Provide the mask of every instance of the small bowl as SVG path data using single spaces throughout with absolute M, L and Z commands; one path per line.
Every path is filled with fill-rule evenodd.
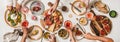
M 64 39 L 66 39 L 70 36 L 67 35 L 69 35 L 67 31 L 68 30 L 62 29 L 61 28 L 58 32 L 58 36 Z M 63 35 L 64 34 L 66 35 Z
M 41 15 L 45 9 L 45 8 L 44 4 L 40 1 L 33 1 L 30 6 L 30 11 L 31 9 L 32 14 L 37 15 Z

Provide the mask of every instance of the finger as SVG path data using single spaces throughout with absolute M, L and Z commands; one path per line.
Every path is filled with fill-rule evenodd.
M 52 40 L 51 34 L 50 36 L 49 34 L 48 40 Z
M 83 37 L 85 37 L 90 33 L 85 33 L 87 34 L 83 34 Z
M 53 8 L 49 9 L 48 13 L 51 14 L 53 12 Z

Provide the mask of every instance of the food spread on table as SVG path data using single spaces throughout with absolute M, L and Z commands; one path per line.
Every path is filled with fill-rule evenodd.
M 56 35 L 57 33 L 59 37 L 64 39 L 68 39 L 69 35 L 68 31 L 67 30 L 67 29 L 71 29 L 75 36 L 76 40 L 82 40 L 83 37 L 84 39 L 83 34 L 87 33 L 86 32 L 84 26 L 89 25 L 89 27 L 93 34 L 97 35 L 98 36 L 105 36 L 109 35 L 112 29 L 112 22 L 110 18 L 116 18 L 117 16 L 117 11 L 113 10 L 111 10 L 109 9 L 109 5 L 106 4 L 101 1 L 103 0 L 96 1 L 92 3 L 94 4 L 90 5 L 89 0 L 88 1 L 88 5 L 86 2 L 82 1 L 74 1 L 67 4 L 72 7 L 65 6 L 67 5 L 61 6 L 56 6 L 58 7 L 62 7 L 59 9 L 60 8 L 56 8 L 56 9 L 53 13 L 49 14 L 50 9 L 54 5 L 51 1 L 50 3 L 49 1 L 47 5 L 50 6 L 51 7 L 49 9 L 45 10 L 45 7 L 48 7 L 44 5 L 46 5 L 46 4 L 43 4 L 45 3 L 41 1 L 37 1 L 33 0 L 34 1 L 31 1 L 25 4 L 30 4 L 30 6 L 24 5 L 27 7 L 23 7 L 22 6 L 21 11 L 17 11 L 16 8 L 14 8 L 11 10 L 6 10 L 5 13 L 5 22 L 10 26 L 14 28 L 21 29 L 21 26 L 26 27 L 28 27 L 28 33 L 29 33 L 28 37 L 33 40 L 38 40 L 42 38 L 47 39 L 49 39 L 49 37 L 51 34 L 51 33 Z M 98 10 L 98 12 L 100 12 L 104 14 L 105 15 L 99 15 L 93 11 L 96 11 L 91 9 L 92 8 L 94 8 Z M 69 18 L 75 18 L 74 20 L 70 20 Z M 108 15 L 108 13 L 110 17 L 105 16 Z M 74 21 L 78 22 L 76 23 L 72 22 Z M 13 34 L 11 33 L 10 33 L 11 35 Z M 21 35 L 23 34 L 21 33 L 20 33 Z M 72 13 L 67 13 L 70 12 Z M 73 16 L 75 15 L 76 17 Z M 38 22 L 40 23 L 35 23 Z M 40 25 L 35 25 L 38 24 Z M 62 3 L 64 3 L 63 1 Z M 67 16 L 67 20 L 66 18 Z

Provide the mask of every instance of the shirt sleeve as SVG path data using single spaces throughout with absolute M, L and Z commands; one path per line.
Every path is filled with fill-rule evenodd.
M 17 0 L 17 3 L 21 5 L 22 4 L 24 0 Z
M 8 0 L 7 2 L 7 6 L 13 6 L 13 0 Z

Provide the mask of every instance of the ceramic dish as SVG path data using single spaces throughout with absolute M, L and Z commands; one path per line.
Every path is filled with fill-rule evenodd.
M 86 10 L 87 7 L 85 3 L 81 1 L 74 1 L 72 5 L 71 3 L 72 7 L 71 8 L 74 14 L 75 13 L 77 15 L 81 15 L 85 14 L 87 9 Z
M 31 30 L 28 35 L 29 38 L 33 40 L 39 40 L 42 36 L 43 32 L 41 28 L 41 27 L 38 26 L 38 25 L 34 25 L 30 27 L 29 30 Z
M 43 36 L 44 38 L 44 39 L 48 40 L 50 35 L 50 33 L 49 32 L 45 32 Z
M 110 11 L 109 15 L 111 16 L 109 17 L 115 18 L 117 16 L 117 12 L 115 10 L 111 10 L 113 11 Z
M 70 20 L 66 20 L 64 23 L 64 27 L 67 29 L 73 29 L 71 28 L 73 24 L 72 23 Z
M 14 7 L 13 10 L 9 11 L 10 10 L 6 10 L 4 18 L 6 23 L 10 26 L 14 28 L 18 28 L 16 27 L 21 26 L 21 22 L 26 19 L 26 16 L 20 12 L 16 11 L 16 9 Z
M 31 9 L 32 14 L 39 15 L 41 15 L 45 9 L 45 8 L 44 4 L 40 1 L 33 1 L 30 6 L 30 11 Z
M 69 37 L 68 34 L 67 30 L 63 29 L 60 29 L 58 32 L 58 36 L 64 39 L 67 39 Z
M 79 20 L 79 23 L 84 26 L 88 24 L 88 22 L 87 18 L 83 17 L 82 16 Z
M 109 13 L 110 10 L 108 6 L 104 3 L 100 1 L 96 1 L 93 6 L 99 11 L 106 14 Z
M 90 20 L 93 18 L 94 14 L 95 13 L 89 12 L 87 13 L 86 14 L 86 18 Z
M 43 25 L 44 23 L 45 25 L 44 24 L 45 28 L 45 29 L 51 32 L 57 31 L 62 25 L 63 21 L 63 17 L 60 11 L 56 10 L 53 14 L 49 15 L 48 12 L 48 10 L 46 10 L 43 15 L 44 15 Z
M 82 35 L 86 33 L 86 30 L 78 24 L 76 24 L 73 28 L 73 30 L 71 31 L 75 32 L 75 39 L 78 40 L 78 41 L 83 39 L 85 37 Z

